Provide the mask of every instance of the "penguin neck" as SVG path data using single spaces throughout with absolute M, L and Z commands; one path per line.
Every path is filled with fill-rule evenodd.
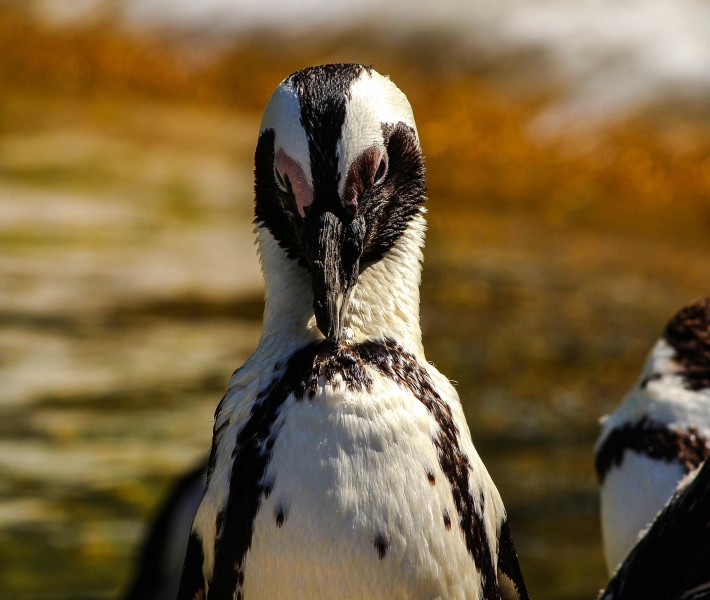
M 369 340 L 393 339 L 403 349 L 424 360 L 419 314 L 422 253 L 426 223 L 422 214 L 416 214 L 395 244 L 376 262 L 361 266 L 361 273 L 351 295 L 344 322 L 344 344 L 355 344 Z M 313 309 L 313 297 L 310 274 L 297 260 L 291 259 L 266 228 L 257 227 L 257 236 L 260 258 L 266 286 L 264 321 L 259 347 L 263 351 L 280 355 L 291 353 L 306 344 L 324 339 L 316 324 Z

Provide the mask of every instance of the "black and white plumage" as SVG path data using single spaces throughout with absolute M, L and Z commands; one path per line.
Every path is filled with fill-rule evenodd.
M 710 455 L 710 298 L 704 298 L 680 310 L 668 323 L 662 337 L 652 349 L 640 378 L 614 413 L 604 419 L 602 432 L 596 445 L 596 468 L 601 487 L 601 517 L 605 556 L 609 573 L 613 573 L 647 527 L 672 496 L 681 480 Z
M 265 109 L 255 157 L 255 228 L 266 285 L 265 325 L 256 351 L 231 378 L 228 391 L 217 408 L 206 490 L 191 529 L 179 599 L 352 598 L 414 598 L 481 599 L 528 598 L 499 493 L 474 448 L 458 396 L 449 381 L 424 359 L 419 321 L 419 289 L 424 238 L 424 163 L 411 108 L 404 94 L 387 78 L 361 65 L 328 65 L 301 70 L 280 83 Z

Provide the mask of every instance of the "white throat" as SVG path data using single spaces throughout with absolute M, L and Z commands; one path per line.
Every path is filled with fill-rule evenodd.
M 426 226 L 423 214 L 419 213 L 412 218 L 407 228 L 394 245 L 378 262 L 362 267 L 359 279 L 352 292 L 344 321 L 344 340 L 348 343 L 356 343 L 371 339 L 393 338 L 404 349 L 424 360 L 419 313 L 422 254 Z M 313 309 L 313 298 L 310 275 L 296 260 L 290 259 L 267 229 L 259 226 L 256 231 L 260 258 L 266 286 L 264 323 L 259 347 L 276 345 L 282 350 L 292 351 L 309 342 L 324 338 L 316 325 Z

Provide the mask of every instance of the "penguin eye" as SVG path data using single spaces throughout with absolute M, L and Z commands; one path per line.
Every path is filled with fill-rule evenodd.
M 387 173 L 388 162 L 386 153 L 383 153 L 380 158 L 377 168 L 375 172 L 373 180 L 373 184 L 376 185 L 380 184 L 384 179 Z
M 274 177 L 277 185 L 281 191 L 285 192 L 289 192 L 288 180 L 282 176 L 280 172 L 274 164 Z

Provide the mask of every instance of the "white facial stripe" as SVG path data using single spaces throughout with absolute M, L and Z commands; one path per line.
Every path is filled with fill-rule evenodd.
M 299 164 L 304 175 L 308 186 L 312 189 L 313 185 L 307 135 L 300 121 L 301 115 L 301 108 L 298 96 L 294 87 L 284 81 L 280 84 L 271 97 L 264 111 L 260 129 L 260 133 L 267 129 L 273 129 L 275 133 L 275 154 L 282 150 L 286 155 Z
M 384 146 L 381 123 L 395 124 L 402 122 L 416 130 L 412 109 L 406 97 L 389 78 L 385 77 L 374 71 L 363 71 L 359 78 L 350 87 L 350 99 L 346 107 L 346 116 L 338 146 L 339 154 L 339 171 L 341 176 L 339 184 L 339 193 L 342 198 L 348 170 L 353 161 L 365 150 L 374 145 Z
M 406 97 L 392 81 L 376 72 L 365 70 L 351 86 L 344 124 L 337 146 L 340 176 L 339 193 L 342 199 L 347 174 L 352 162 L 364 151 L 373 146 L 384 146 L 381 124 L 385 123 L 394 124 L 402 122 L 416 130 L 412 109 Z M 268 102 L 262 118 L 260 133 L 267 129 L 275 130 L 275 153 L 282 151 L 300 166 L 305 178 L 305 183 L 312 193 L 313 185 L 307 134 L 300 121 L 301 109 L 298 95 L 294 87 L 285 80 L 278 87 Z

